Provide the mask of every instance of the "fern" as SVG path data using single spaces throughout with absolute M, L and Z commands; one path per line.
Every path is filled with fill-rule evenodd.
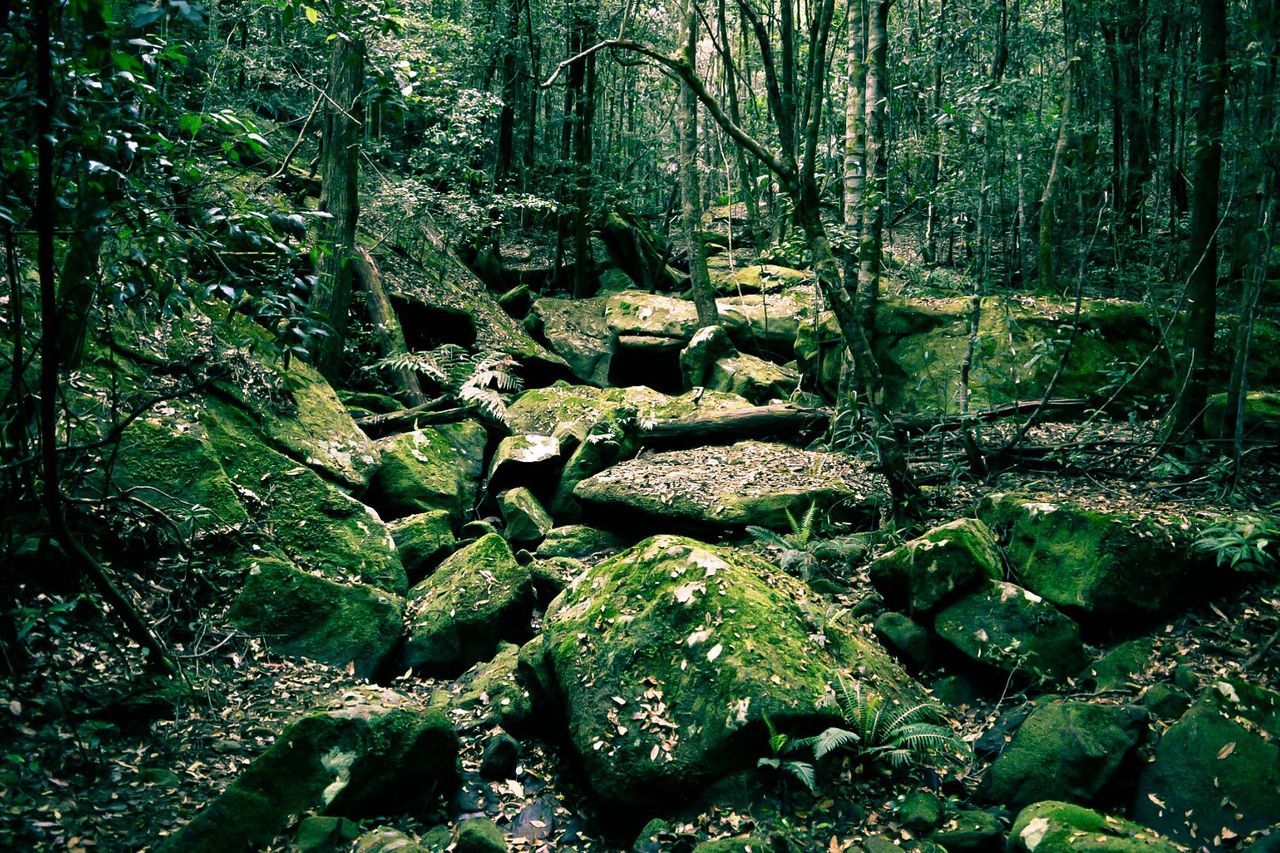
M 478 410 L 492 419 L 506 423 L 506 401 L 502 395 L 517 392 L 524 386 L 515 372 L 519 362 L 502 352 L 484 352 L 473 355 L 457 344 L 445 344 L 432 350 L 392 354 L 376 363 L 373 367 L 397 370 L 410 369 L 426 377 L 440 387 L 444 396 L 455 399 L 461 404 Z
M 784 757 L 805 748 L 805 740 L 794 740 L 787 734 L 778 730 L 768 713 L 764 712 L 763 719 L 769 734 L 769 747 L 772 755 L 759 758 L 757 762 L 757 768 L 766 769 L 791 777 L 801 782 L 811 793 L 816 791 L 816 775 L 812 763 Z

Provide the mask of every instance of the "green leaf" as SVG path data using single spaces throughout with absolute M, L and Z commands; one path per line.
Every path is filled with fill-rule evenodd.
M 311 24 L 318 24 L 320 17 L 318 10 L 311 6 L 304 6 L 304 15 Z

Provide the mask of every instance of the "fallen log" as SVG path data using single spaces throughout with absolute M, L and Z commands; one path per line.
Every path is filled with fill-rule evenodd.
M 356 425 L 372 438 L 409 430 L 421 425 L 449 423 L 461 420 L 468 414 L 469 409 L 454 405 L 455 401 L 450 398 L 441 397 L 409 409 L 386 413 L 366 416 L 355 420 Z
M 404 355 L 408 350 L 401 324 L 383 284 L 382 277 L 368 250 L 359 246 L 353 259 L 357 279 L 366 289 L 368 311 L 372 322 L 374 335 L 383 356 Z M 397 386 L 411 404 L 416 406 L 428 401 L 422 390 L 416 372 L 405 365 L 393 371 Z
M 955 431 L 977 423 L 984 423 L 1034 412 L 1043 406 L 1044 413 L 1079 413 L 1090 409 L 1092 404 L 1086 399 L 1057 399 L 1046 401 L 1035 400 L 1017 402 L 947 419 L 934 415 L 898 417 L 894 419 L 895 425 L 909 435 Z
M 773 404 L 723 411 L 699 413 L 687 417 L 657 422 L 642 430 L 640 436 L 646 446 L 689 446 L 711 444 L 733 443 L 740 440 L 770 436 L 792 437 L 797 433 L 803 434 L 805 443 L 813 437 L 813 433 L 826 428 L 831 419 L 831 410 L 824 408 L 803 407 L 790 404 Z

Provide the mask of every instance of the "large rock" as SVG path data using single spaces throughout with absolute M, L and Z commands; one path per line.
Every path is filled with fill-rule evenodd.
M 1013 740 L 989 769 L 983 781 L 982 793 L 987 800 L 1017 809 L 1042 800 L 1058 800 L 1091 805 L 1107 788 L 1147 731 L 1145 710 L 1134 706 L 1098 704 L 1073 700 L 1055 700 L 1037 707 L 1022 724 Z
M 718 267 L 710 271 L 711 282 L 719 295 L 730 296 L 748 294 L 771 293 L 800 286 L 810 282 L 813 276 L 811 272 L 770 264 L 748 264 L 730 269 Z
M 597 425 L 613 425 L 626 420 L 659 422 L 677 419 L 695 414 L 730 410 L 750 405 L 742 397 L 710 391 L 699 394 L 667 395 L 643 386 L 620 388 L 603 388 L 557 383 L 548 387 L 531 389 L 521 394 L 508 408 L 508 424 L 513 433 L 553 436 L 569 431 L 585 435 L 590 428 Z
M 1076 624 L 1034 593 L 1007 582 L 989 581 L 986 586 L 956 601 L 939 612 L 933 625 L 938 635 L 972 660 L 1009 672 L 1020 671 L 1039 678 L 1060 681 L 1079 672 L 1087 660 Z
M 351 664 L 360 677 L 373 677 L 384 660 L 400 641 L 403 629 L 403 599 L 369 585 L 341 583 L 300 570 L 297 566 L 279 556 L 240 557 L 241 586 L 228 613 L 230 621 L 244 632 L 262 635 L 273 649 L 280 653 L 299 655 L 340 666 Z
M 788 530 L 787 510 L 800 518 L 813 503 L 822 511 L 848 519 L 873 512 L 880 480 L 864 465 L 844 455 L 802 450 L 785 445 L 746 441 L 729 447 L 707 447 L 653 454 L 619 463 L 577 484 L 573 493 L 589 515 L 612 527 L 634 526 L 645 519 L 692 528 L 733 528 L 751 524 Z
M 568 525 L 551 529 L 536 550 L 536 555 L 540 558 L 562 558 L 581 559 L 601 553 L 613 553 L 630 544 L 626 539 L 607 531 L 585 525 Z
M 503 310 L 483 283 L 452 252 L 432 224 L 422 224 L 417 258 L 412 260 L 395 252 L 376 252 L 375 257 L 393 301 L 401 315 L 410 347 L 423 350 L 447 341 L 480 350 L 508 353 L 519 361 L 532 379 L 561 378 L 569 371 L 564 360 L 535 341 L 522 326 Z
M 382 454 L 382 463 L 372 483 L 370 500 L 387 518 L 392 519 L 432 510 L 443 510 L 449 513 L 456 525 L 469 516 L 476 502 L 487 435 L 479 424 L 469 420 L 458 423 L 438 425 L 384 439 L 378 444 Z
M 987 580 L 995 580 L 1001 577 L 1002 562 L 994 537 L 984 523 L 973 519 L 958 519 L 927 532 L 878 558 L 869 566 L 870 580 L 889 602 L 906 608 L 913 613 L 928 613 L 954 597 L 959 592 Z
M 376 512 L 338 489 L 310 469 L 265 446 L 245 415 L 232 407 L 210 401 L 200 416 L 210 443 L 245 505 L 252 509 L 251 515 L 268 533 L 267 540 L 299 568 L 338 583 L 363 583 L 397 594 L 403 594 L 408 583 L 389 532 Z
M 518 487 L 504 492 L 498 496 L 498 506 L 505 524 L 504 535 L 508 541 L 532 546 L 540 542 L 553 527 L 553 521 L 536 497 L 528 488 Z
M 700 387 L 736 394 L 756 405 L 775 399 L 787 399 L 798 388 L 800 380 L 799 374 L 753 355 L 739 353 L 722 326 L 708 326 L 698 330 L 678 356 L 685 389 Z
M 570 739 L 594 793 L 610 804 L 648 804 L 681 796 L 707 780 L 754 763 L 763 742 L 762 714 L 767 713 L 789 730 L 825 722 L 831 714 L 823 699 L 841 677 L 895 701 L 918 702 L 922 690 L 869 638 L 825 619 L 806 586 L 753 556 L 679 537 L 657 536 L 603 562 L 580 577 L 547 609 L 542 646 L 567 717 Z
M 588 384 L 602 387 L 608 384 L 610 366 L 615 345 L 614 336 L 605 319 L 606 296 L 587 299 L 553 298 L 545 297 L 535 301 L 525 325 L 554 352 L 565 360 L 577 379 Z
M 875 348 L 885 378 L 885 404 L 890 410 L 911 413 L 955 414 L 959 409 L 960 368 L 968 352 L 971 300 L 964 297 L 884 298 L 877 309 Z M 1020 399 L 1038 399 L 1054 375 L 1071 332 L 1073 304 L 1052 299 L 987 297 L 982 300 L 978 346 L 970 373 L 970 405 L 982 409 Z M 1057 395 L 1071 398 L 1096 396 L 1106 373 L 1144 361 L 1156 340 L 1156 331 L 1143 304 L 1116 300 L 1084 300 L 1082 312 L 1083 333 L 1076 338 L 1066 368 L 1055 387 Z M 843 351 L 834 317 L 824 313 L 821 323 L 802 326 L 795 353 L 806 374 L 817 377 L 830 393 L 836 388 Z M 1165 390 L 1166 377 L 1151 364 L 1126 389 L 1125 400 Z
M 1226 830 L 1240 837 L 1280 821 L 1280 747 L 1274 739 L 1280 735 L 1280 695 L 1245 685 L 1224 681 L 1215 683 L 1159 740 L 1153 762 L 1144 769 L 1134 804 L 1134 816 L 1179 841 L 1199 846 L 1219 843 Z
M 389 529 L 408 578 L 414 583 L 420 580 L 457 548 L 457 543 L 449 513 L 443 510 L 433 510 L 402 518 L 390 524 Z
M 384 689 L 369 687 L 350 691 L 337 698 L 332 709 L 310 713 L 288 726 L 277 741 L 184 828 L 161 843 L 160 850 L 187 853 L 215 853 L 268 846 L 296 817 L 307 812 L 361 818 L 429 805 L 433 797 L 450 792 L 459 782 L 458 739 L 450 723 L 439 712 L 424 710 L 400 695 Z
M 1273 442 L 1280 438 L 1280 391 L 1249 391 L 1245 398 L 1244 417 L 1244 432 L 1246 439 Z M 1210 395 L 1204 417 L 1205 429 L 1212 435 L 1230 438 L 1228 424 L 1233 424 L 1233 414 L 1228 412 L 1228 394 L 1222 393 Z
M 1105 512 L 1070 503 L 1041 501 L 1023 495 L 1004 493 L 983 498 L 977 513 L 1005 543 L 1006 556 L 1022 584 L 1056 605 L 1072 609 L 1102 621 L 1120 621 L 1137 617 L 1156 617 L 1170 613 L 1204 587 L 1208 562 L 1195 550 L 1192 520 L 1137 512 Z
M 431 674 L 456 675 L 474 663 L 491 658 L 501 639 L 520 643 L 530 635 L 529 620 L 535 601 L 533 579 L 528 568 L 517 564 L 509 546 L 501 537 L 490 533 L 449 557 L 425 580 L 410 590 L 406 615 L 410 630 L 403 654 L 404 665 Z
M 1008 847 L 1009 853 L 1066 853 L 1071 850 L 1097 853 L 1177 853 L 1180 848 L 1151 829 L 1131 821 L 1102 814 L 1080 806 L 1056 801 L 1045 801 L 1026 807 L 1017 817 L 1010 832 Z
M 565 461 L 562 455 L 561 443 L 555 436 L 543 435 L 518 434 L 505 437 L 499 443 L 490 462 L 487 486 L 490 494 L 496 494 L 516 486 L 535 486 L 554 483 Z

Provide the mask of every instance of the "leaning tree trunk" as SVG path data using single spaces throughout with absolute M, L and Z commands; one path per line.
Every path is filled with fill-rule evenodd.
M 1212 363 L 1217 303 L 1217 235 L 1226 85 L 1226 17 L 1225 0 L 1200 0 L 1200 79 L 1198 112 L 1196 120 L 1198 141 L 1194 156 L 1188 255 L 1189 270 L 1179 346 L 1179 372 L 1183 390 L 1175 404 L 1172 424 L 1175 434 L 1187 431 L 1199 432 L 1202 426 Z
M 700 235 L 701 213 L 701 188 L 697 169 L 698 107 L 697 96 L 687 84 L 680 83 L 679 112 L 677 122 L 680 145 L 679 160 L 683 231 L 687 246 L 691 288 L 699 327 L 718 325 L 719 317 L 709 276 L 704 246 Z M 691 0 L 683 12 L 681 23 L 681 40 L 682 60 L 696 73 L 697 9 Z
M 311 348 L 315 366 L 331 381 L 336 380 L 341 367 L 352 287 L 355 234 L 358 215 L 358 159 L 363 124 L 360 93 L 363 87 L 365 48 L 363 42 L 335 39 L 331 59 L 328 95 L 325 106 L 322 148 L 320 209 L 328 214 L 321 236 L 327 252 L 321 260 L 316 290 L 311 299 L 310 314 L 330 326 L 330 333 L 318 337 Z

